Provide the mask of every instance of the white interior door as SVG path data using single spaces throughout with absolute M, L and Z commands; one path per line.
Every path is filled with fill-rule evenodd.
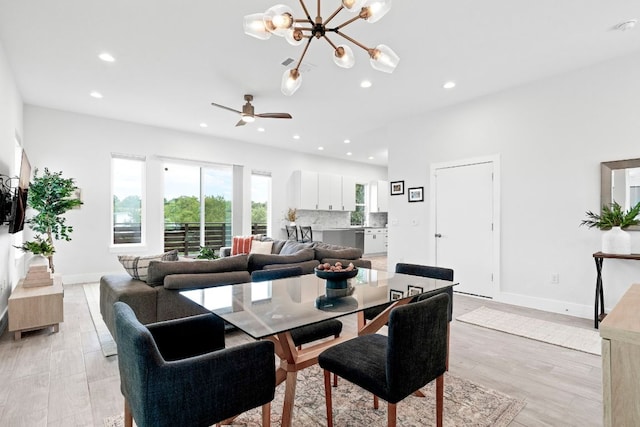
M 460 284 L 455 287 L 454 291 L 489 297 L 494 297 L 493 227 L 494 223 L 493 178 L 493 162 L 480 163 L 440 168 L 435 169 L 435 229 L 436 261 L 437 265 L 454 269 L 454 279 Z

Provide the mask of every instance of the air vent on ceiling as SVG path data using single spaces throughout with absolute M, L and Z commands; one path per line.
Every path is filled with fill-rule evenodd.
M 298 68 L 301 73 L 307 73 L 311 71 L 317 67 L 316 65 L 306 62 L 303 61 Z M 295 62 L 297 62 L 292 58 L 287 58 L 281 63 L 284 67 L 288 68 L 292 68 L 295 66 Z

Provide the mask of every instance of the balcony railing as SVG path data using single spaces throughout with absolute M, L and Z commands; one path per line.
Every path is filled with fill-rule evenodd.
M 179 253 L 185 256 L 194 255 L 198 254 L 200 249 L 200 223 L 188 222 L 186 223 L 166 223 L 164 229 L 164 250 L 167 251 L 177 249 Z M 229 246 L 231 243 L 231 225 L 226 223 L 212 222 L 204 224 L 205 238 L 205 246 L 218 250 L 224 246 Z M 140 224 L 125 223 L 127 224 L 116 224 L 114 228 L 114 244 L 139 243 L 141 236 L 141 229 Z M 263 223 L 252 223 L 252 234 L 266 234 L 267 225 Z

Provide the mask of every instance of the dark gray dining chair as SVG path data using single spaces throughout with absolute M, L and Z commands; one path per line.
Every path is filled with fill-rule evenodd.
M 189 426 L 207 426 L 229 419 L 255 407 L 262 406 L 262 422 L 264 426 L 270 426 L 270 404 L 274 397 L 275 387 L 275 360 L 273 343 L 266 341 L 253 342 L 224 349 L 224 325 L 221 319 L 210 313 L 181 319 L 143 325 L 138 321 L 132 309 L 124 302 L 115 302 L 114 307 L 118 361 L 122 393 L 125 399 L 125 426 L 130 427 L 133 419 L 138 427 Z
M 416 264 L 402 263 L 396 263 L 395 272 L 401 274 L 405 274 L 430 278 L 438 279 L 442 280 L 453 281 L 454 277 L 454 270 L 449 268 Z M 440 293 L 448 293 L 450 300 L 449 313 L 448 317 L 450 322 L 452 318 L 453 291 L 452 287 L 446 288 L 422 294 L 416 299 L 419 300 L 424 299 Z M 364 316 L 365 320 L 372 320 L 388 307 L 389 304 L 364 310 Z
M 330 374 L 333 373 L 354 384 L 374 394 L 374 409 L 378 407 L 378 397 L 388 402 L 388 427 L 395 427 L 397 403 L 436 379 L 436 425 L 441 427 L 443 420 L 444 374 L 446 370 L 448 310 L 449 298 L 447 294 L 440 294 L 422 301 L 397 307 L 390 311 L 388 336 L 377 334 L 364 335 L 336 345 L 322 352 L 318 358 L 319 365 L 324 371 L 327 423 L 329 427 L 333 426 Z

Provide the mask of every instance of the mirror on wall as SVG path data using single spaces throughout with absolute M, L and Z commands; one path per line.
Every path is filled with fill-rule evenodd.
M 614 201 L 618 202 L 624 210 L 628 210 L 640 202 L 640 158 L 638 159 L 633 159 L 605 162 L 601 162 L 601 206 L 609 205 Z M 640 230 L 640 226 L 632 226 L 627 229 Z

